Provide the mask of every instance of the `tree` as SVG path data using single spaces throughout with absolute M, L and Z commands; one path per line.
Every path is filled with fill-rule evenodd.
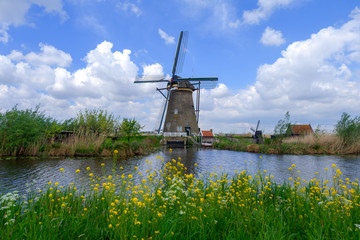
M 145 126 L 141 126 L 135 119 L 135 118 L 132 119 L 124 118 L 120 125 L 119 131 L 121 135 L 123 135 L 127 140 L 129 143 L 131 137 L 140 135 L 140 130 Z
M 16 106 L 2 114 L 0 112 L 0 146 L 1 152 L 7 154 L 20 155 L 25 154 L 29 147 L 33 145 L 41 142 L 46 140 L 49 136 L 51 132 L 50 130 L 51 126 L 56 126 L 57 124 L 56 120 L 55 120 L 50 117 L 46 117 L 44 113 L 39 111 L 39 105 L 34 109 L 19 110 Z
M 335 126 L 334 130 L 337 136 L 339 136 L 343 140 L 346 145 L 349 145 L 356 142 L 360 140 L 360 117 L 358 116 L 353 118 L 348 114 L 344 112 L 341 117 L 340 119 Z
M 115 127 L 118 123 L 118 117 L 116 117 L 112 114 L 108 114 L 106 110 L 96 109 L 88 110 L 90 109 L 85 109 L 84 111 L 80 111 L 77 115 L 76 119 L 75 120 L 75 127 L 78 132 L 84 134 L 93 134 L 97 135 L 102 134 L 106 134 L 114 131 Z
M 283 136 L 290 135 L 290 127 L 291 123 L 290 120 L 290 116 L 289 111 L 287 111 L 284 117 L 284 119 L 279 120 L 274 130 L 274 134 L 277 135 Z

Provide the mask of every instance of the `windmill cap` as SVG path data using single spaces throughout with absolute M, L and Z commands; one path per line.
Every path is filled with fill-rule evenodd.
M 178 81 L 178 88 L 187 88 L 193 90 L 195 90 L 195 88 L 189 81 L 185 80 L 183 81 Z

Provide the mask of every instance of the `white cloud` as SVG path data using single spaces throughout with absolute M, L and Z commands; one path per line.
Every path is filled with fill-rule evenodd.
M 153 77 L 153 78 L 155 81 L 157 77 L 157 80 L 164 78 L 164 73 L 162 65 L 158 64 L 160 63 L 154 63 L 156 64 L 148 65 L 144 65 L 143 68 L 143 75 L 147 77 L 148 80 L 148 77 Z
M 260 42 L 268 46 L 279 46 L 285 43 L 285 39 L 283 37 L 281 32 L 277 30 L 275 30 L 269 27 L 266 27 L 266 28 L 262 35 Z
M 286 6 L 297 0 L 258 0 L 258 4 L 257 2 L 258 8 L 256 9 L 243 11 L 243 23 L 248 24 L 257 24 L 262 20 L 266 19 L 267 18 L 273 13 L 276 8 L 278 8 Z
M 9 26 L 17 26 L 25 24 L 29 24 L 26 19 L 26 15 L 31 7 L 33 5 L 37 5 L 44 8 L 45 12 L 53 14 L 54 13 L 60 15 L 62 21 L 66 20 L 68 16 L 67 16 L 66 12 L 62 9 L 62 0 L 4 0 L 0 0 L 0 41 L 6 43 L 9 39 L 8 32 Z
M 167 44 L 175 44 L 175 37 L 169 35 L 161 29 L 159 27 L 158 32 L 159 34 L 162 39 L 166 41 L 164 42 Z
M 339 118 L 342 112 L 359 115 L 360 103 L 358 99 L 360 95 L 360 78 L 359 69 L 360 59 L 353 56 L 358 56 L 360 52 L 360 10 L 356 7 L 351 15 L 351 19 L 339 28 L 329 27 L 322 29 L 318 32 L 311 35 L 309 39 L 292 43 L 282 52 L 282 56 L 271 64 L 264 64 L 259 67 L 257 73 L 256 83 L 232 95 L 220 98 L 212 94 L 219 89 L 215 89 L 202 95 L 210 94 L 209 100 L 201 105 L 212 104 L 211 108 L 202 111 L 202 119 L 207 119 L 202 127 L 211 127 L 210 121 L 213 125 L 226 126 L 227 130 L 237 129 L 241 131 L 248 131 L 245 125 L 246 121 L 252 121 L 249 116 L 273 123 L 268 132 L 272 130 L 277 121 L 281 118 L 286 111 L 290 111 L 293 120 L 302 123 L 307 123 L 311 122 L 313 126 L 320 124 L 333 126 Z M 243 122 L 243 128 L 238 124 Z
M 8 30 L 8 26 L 1 26 L 1 23 L 0 25 L 0 42 L 7 43 L 9 39 L 9 36 L 7 32 Z
M 119 2 L 117 5 L 118 8 L 125 12 L 130 12 L 138 17 L 142 14 L 142 12 L 140 8 L 134 3 L 130 3 L 129 1 L 125 1 L 123 2 Z
M 9 109 L 18 103 L 20 108 L 31 108 L 40 103 L 42 108 L 46 113 L 59 119 L 65 119 L 74 116 L 78 109 L 100 107 L 126 117 L 146 118 L 149 114 L 154 119 L 153 113 L 148 111 L 157 104 L 153 104 L 150 109 L 145 103 L 161 97 L 156 94 L 156 84 L 133 84 L 138 72 L 138 68 L 130 59 L 131 51 L 126 49 L 122 51 L 112 51 L 113 43 L 104 41 L 88 53 L 84 59 L 86 63 L 86 67 L 71 72 L 65 68 L 72 62 L 70 55 L 52 46 L 40 45 L 41 50 L 38 54 L 33 52 L 26 54 L 15 50 L 10 55 L 0 55 L 0 100 L 2 104 L 2 109 Z M 144 66 L 145 71 L 163 75 L 161 64 Z
M 48 45 L 43 44 L 39 44 L 41 52 L 37 53 L 31 52 L 24 56 L 19 52 L 14 51 L 8 56 L 13 60 L 21 60 L 22 58 L 26 60 L 26 62 L 32 65 L 44 65 L 60 67 L 67 67 L 71 65 L 72 59 L 70 55 L 70 54 L 64 52 L 55 48 L 55 47 Z

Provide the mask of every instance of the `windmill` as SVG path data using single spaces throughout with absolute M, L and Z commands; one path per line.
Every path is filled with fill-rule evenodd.
M 259 130 L 258 129 L 260 122 L 260 121 L 259 119 L 256 127 L 256 129 L 252 128 L 252 127 L 250 128 L 254 133 L 253 137 L 252 135 L 253 141 L 253 142 L 257 144 L 261 144 L 263 143 L 263 139 L 262 132 L 263 131 Z
M 200 87 L 213 88 L 217 85 L 218 77 L 190 78 L 183 78 L 177 75 L 182 72 L 181 71 L 184 61 L 187 43 L 188 33 L 181 31 L 179 37 L 173 65 L 171 78 L 168 80 L 164 78 L 156 80 L 145 80 L 152 76 L 146 76 L 139 80 L 134 81 L 134 83 L 159 83 L 164 82 L 168 84 L 163 88 L 156 88 L 156 90 L 160 92 L 165 99 L 163 107 L 161 110 L 159 123 L 156 127 L 156 131 L 160 133 L 164 121 L 163 132 L 171 136 L 172 135 L 176 136 L 176 133 L 187 133 L 187 135 L 195 135 L 199 134 L 199 129 L 198 125 L 200 108 Z M 195 109 L 192 94 L 196 90 L 196 107 Z

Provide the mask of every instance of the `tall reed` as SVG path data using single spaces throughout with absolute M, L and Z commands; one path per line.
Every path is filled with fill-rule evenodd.
M 282 143 L 292 144 L 296 143 L 306 145 L 309 149 L 313 148 L 315 150 L 321 150 L 321 153 L 336 154 L 360 154 L 360 142 L 352 142 L 351 144 L 347 143 L 340 137 L 334 134 L 323 134 L 313 134 L 309 135 L 292 137 L 284 139 Z

